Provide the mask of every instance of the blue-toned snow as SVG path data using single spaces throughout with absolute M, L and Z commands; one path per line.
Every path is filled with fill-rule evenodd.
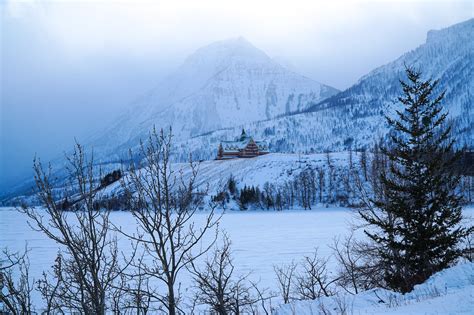
M 289 210 L 280 212 L 268 211 L 251 211 L 247 212 L 233 211 L 226 212 L 222 217 L 220 226 L 230 237 L 232 242 L 234 261 L 237 271 L 241 273 L 252 272 L 251 279 L 260 281 L 260 287 L 267 287 L 277 292 L 273 266 L 293 261 L 298 262 L 306 255 L 311 254 L 315 247 L 319 247 L 319 254 L 323 256 L 329 256 L 331 252 L 328 246 L 332 244 L 333 238 L 347 235 L 352 224 L 358 221 L 354 211 L 346 208 L 317 208 L 311 211 L 295 210 Z M 31 230 L 24 215 L 11 208 L 0 208 L 0 247 L 7 247 L 13 251 L 22 251 L 27 243 L 30 250 L 31 276 L 38 279 L 44 270 L 48 270 L 53 262 L 58 249 L 56 244 L 41 234 Z M 470 278 L 460 284 L 460 288 L 449 290 L 447 297 L 467 299 L 468 305 L 474 305 L 472 291 L 473 285 L 472 264 L 471 267 L 459 267 L 460 271 L 459 276 L 464 277 L 471 272 Z M 372 305 L 372 299 L 366 294 L 361 296 L 361 300 L 356 300 L 355 305 L 359 302 L 362 314 L 378 314 L 387 312 L 386 307 Z M 129 212 L 112 212 L 111 217 L 113 222 L 132 232 L 135 227 L 134 220 Z M 418 301 L 414 298 L 409 301 L 401 303 L 401 307 L 411 314 L 415 314 L 421 310 L 423 314 L 442 314 L 431 308 L 425 309 L 416 308 Z M 290 314 L 293 308 L 299 309 L 299 315 L 314 310 L 315 304 L 308 302 L 297 303 L 294 307 L 284 307 L 278 310 L 282 314 Z M 181 279 L 184 288 L 191 286 L 191 280 L 185 270 Z M 129 248 L 128 241 L 121 237 L 120 242 L 120 248 L 126 252 Z M 464 209 L 466 216 L 474 217 L 474 206 Z M 428 297 L 419 303 L 420 307 L 424 307 L 432 301 Z M 205 213 L 197 213 L 196 223 L 204 219 Z M 433 300 L 434 305 L 439 305 L 444 294 Z M 456 287 L 453 283 L 453 272 L 449 273 L 451 287 Z M 39 303 L 40 298 L 36 295 L 34 301 Z M 335 264 L 331 264 L 330 269 L 335 270 Z M 448 305 L 441 310 L 450 310 Z M 278 298 L 274 301 L 278 305 Z M 397 309 L 390 309 L 391 313 Z

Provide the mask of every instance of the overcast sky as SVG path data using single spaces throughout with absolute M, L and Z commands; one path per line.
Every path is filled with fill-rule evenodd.
M 236 1 L 214 0 L 185 1 L 135 0 L 30 1 L 4 0 L 0 3 L 1 64 L 0 159 L 0 190 L 30 173 L 32 160 L 35 153 L 46 159 L 55 157 L 71 147 L 75 136 L 80 140 L 109 121 L 132 100 L 157 84 L 163 76 L 171 71 L 196 49 L 217 40 L 242 36 L 277 60 L 312 78 L 340 89 L 347 88 L 360 77 L 376 67 L 389 62 L 424 42 L 428 30 L 446 27 L 474 16 L 474 1 L 362 1 L 242 0 Z

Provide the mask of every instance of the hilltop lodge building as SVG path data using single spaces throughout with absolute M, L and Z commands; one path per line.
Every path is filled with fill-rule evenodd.
M 255 141 L 252 137 L 247 135 L 243 129 L 242 134 L 234 141 L 222 141 L 219 145 L 218 149 L 217 158 L 219 160 L 238 158 L 250 158 L 269 153 L 268 144 L 264 141 Z

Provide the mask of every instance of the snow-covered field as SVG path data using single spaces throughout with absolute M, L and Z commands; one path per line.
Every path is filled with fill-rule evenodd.
M 229 211 L 222 216 L 220 228 L 227 232 L 232 241 L 234 259 L 236 270 L 242 273 L 252 272 L 251 276 L 252 280 L 260 280 L 260 286 L 269 288 L 276 291 L 276 283 L 273 269 L 274 265 L 302 260 L 303 256 L 312 252 L 315 247 L 319 247 L 319 255 L 330 256 L 329 246 L 334 238 L 345 235 L 356 218 L 353 211 L 343 208 L 320 208 L 310 211 L 289 211 L 277 212 L 255 211 L 247 212 Z M 354 314 L 378 314 L 388 312 L 414 314 L 448 314 L 451 309 L 457 310 L 453 314 L 462 308 L 449 308 L 461 305 L 474 305 L 474 298 L 473 294 L 474 282 L 473 266 L 450 270 L 448 289 L 446 295 L 444 285 L 440 287 L 442 295 L 432 298 L 400 298 L 400 308 L 407 312 L 397 312 L 398 308 L 388 309 L 383 305 L 374 304 L 374 293 L 361 294 L 360 300 L 350 301 L 354 306 Z M 31 230 L 24 215 L 11 208 L 0 208 L 0 247 L 6 247 L 14 251 L 22 251 L 27 243 L 30 249 L 31 269 L 31 277 L 38 278 L 43 270 L 48 270 L 53 262 L 58 249 L 57 245 L 39 233 Z M 116 224 L 134 231 L 134 221 L 128 212 L 114 212 L 111 217 Z M 316 306 L 310 303 L 299 302 L 295 307 L 287 306 L 278 310 L 281 314 L 304 314 Z M 183 289 L 191 285 L 189 276 L 184 275 L 182 279 Z M 474 214 L 474 207 L 465 208 L 465 214 L 471 218 Z M 122 239 L 120 244 L 125 251 L 128 247 L 127 241 Z M 450 304 L 441 308 L 436 308 L 446 300 Z M 197 222 L 205 217 L 199 213 L 196 218 Z M 454 281 L 457 274 L 462 281 Z M 464 304 L 456 301 L 461 298 Z M 441 279 L 437 284 L 445 280 Z M 426 305 L 432 305 L 425 309 Z M 300 310 L 295 313 L 292 310 Z

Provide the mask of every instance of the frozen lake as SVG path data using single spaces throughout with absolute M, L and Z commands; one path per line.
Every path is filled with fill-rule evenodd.
M 269 273 L 273 276 L 273 265 L 291 261 L 311 252 L 316 246 L 320 246 L 320 253 L 324 254 L 329 252 L 325 245 L 331 243 L 333 238 L 347 233 L 350 223 L 354 217 L 353 211 L 343 208 L 325 208 L 320 210 L 304 211 L 260 212 L 226 212 L 221 219 L 220 227 L 231 237 L 236 265 L 246 271 L 252 270 L 263 277 Z M 22 251 L 27 243 L 31 251 L 30 256 L 35 258 L 30 262 L 35 276 L 37 271 L 47 269 L 54 260 L 58 247 L 54 242 L 48 239 L 40 233 L 32 230 L 28 224 L 26 216 L 12 208 L 0 208 L 0 223 L 1 247 L 7 247 L 12 251 Z M 111 217 L 112 221 L 132 231 L 136 223 L 129 212 L 112 212 Z M 205 215 L 199 213 L 195 216 L 198 223 Z
M 304 211 L 262 212 L 226 212 L 221 219 L 220 228 L 228 234 L 232 242 L 233 254 L 236 270 L 245 273 L 252 271 L 252 279 L 259 280 L 263 287 L 275 287 L 273 265 L 295 261 L 302 259 L 305 254 L 309 254 L 319 245 L 321 255 L 329 254 L 329 249 L 326 245 L 331 243 L 333 238 L 347 233 L 350 222 L 353 218 L 353 212 L 343 208 L 325 208 L 320 210 Z M 53 262 L 58 249 L 57 245 L 40 233 L 32 230 L 28 224 L 26 216 L 12 208 L 0 208 L 0 223 L 1 247 L 7 247 L 13 251 L 22 251 L 27 243 L 30 250 L 31 269 L 32 277 L 38 279 L 44 270 L 48 270 Z M 129 212 L 112 212 L 111 217 L 112 221 L 133 232 L 136 223 Z M 128 242 L 122 237 L 121 242 L 123 251 L 129 250 Z M 190 284 L 187 276 L 182 277 L 184 287 Z M 197 223 L 206 216 L 202 213 L 196 215 Z
M 332 244 L 334 238 L 346 235 L 357 217 L 355 211 L 345 208 L 322 208 L 309 211 L 302 211 L 262 212 L 226 212 L 221 219 L 220 228 L 226 231 L 232 241 L 233 254 L 236 270 L 245 273 L 252 271 L 252 280 L 260 280 L 261 286 L 276 289 L 276 285 L 273 266 L 277 264 L 288 263 L 293 260 L 300 261 L 304 255 L 312 253 L 315 247 L 319 247 L 319 253 L 324 256 L 330 255 L 330 250 L 327 246 Z M 33 277 L 38 279 L 43 270 L 48 270 L 53 262 L 58 249 L 56 244 L 39 233 L 34 231 L 29 227 L 26 217 L 12 208 L 0 208 L 0 247 L 7 247 L 13 251 L 22 251 L 27 243 L 30 249 L 31 271 Z M 112 221 L 133 231 L 136 223 L 129 212 L 112 212 L 111 217 Z M 186 275 L 182 275 L 183 288 L 190 286 L 190 278 Z M 474 213 L 474 207 L 465 209 L 465 214 L 471 218 Z M 125 252 L 128 248 L 128 241 L 122 238 L 121 245 Z M 196 219 L 197 223 L 204 218 L 204 214 L 197 214 Z

